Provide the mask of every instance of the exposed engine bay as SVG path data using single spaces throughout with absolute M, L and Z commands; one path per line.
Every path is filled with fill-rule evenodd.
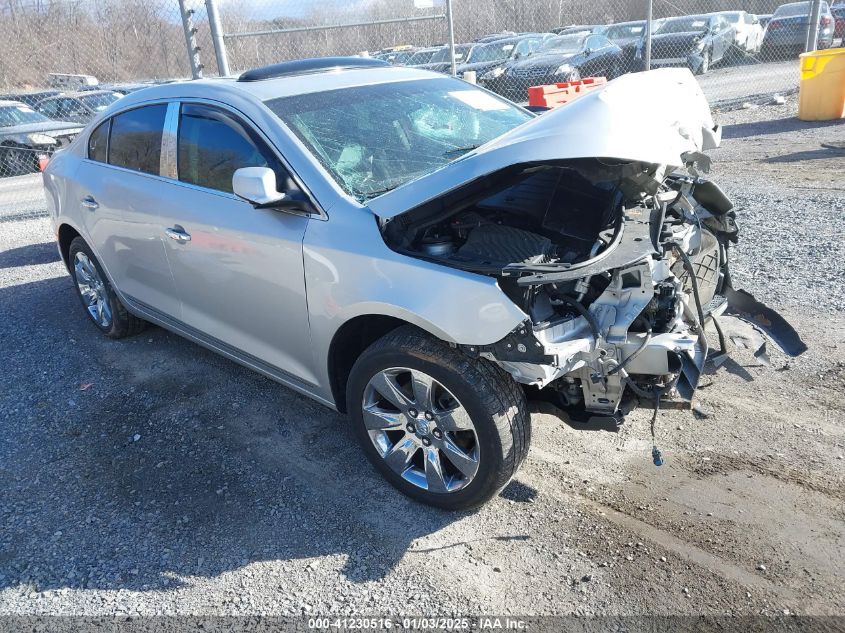
M 768 309 L 746 293 L 732 289 L 728 263 L 728 252 L 738 233 L 732 203 L 714 183 L 698 177 L 692 159 L 690 174 L 665 173 L 662 167 L 647 163 L 601 159 L 576 159 L 534 164 L 520 164 L 484 177 L 381 224 L 386 243 L 398 252 L 459 269 L 496 277 L 501 288 L 529 317 L 497 344 L 464 347 L 465 352 L 495 361 L 521 383 L 538 388 L 573 416 L 621 418 L 635 406 L 689 408 L 708 354 L 704 325 L 713 320 L 724 352 L 725 342 L 716 318 L 727 309 L 733 296 L 752 314 Z M 790 353 L 801 353 L 803 344 L 786 322 L 786 339 L 777 341 Z

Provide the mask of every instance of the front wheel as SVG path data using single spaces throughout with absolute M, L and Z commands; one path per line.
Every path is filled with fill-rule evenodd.
M 14 176 L 37 172 L 38 170 L 38 162 L 36 154 L 32 149 L 17 147 L 7 147 L 0 148 L 0 176 L 4 177 L 9 176 Z
M 702 60 L 695 74 L 699 75 L 703 75 L 708 72 L 709 68 L 710 68 L 712 55 L 711 51 L 704 51 L 702 55 Z
M 472 358 L 411 326 L 396 329 L 375 342 L 359 357 L 350 374 L 347 391 L 347 407 L 354 430 L 368 458 L 390 483 L 406 495 L 427 504 L 451 510 L 469 509 L 487 501 L 508 483 L 527 454 L 530 441 L 530 419 L 522 389 L 506 372 L 486 360 Z

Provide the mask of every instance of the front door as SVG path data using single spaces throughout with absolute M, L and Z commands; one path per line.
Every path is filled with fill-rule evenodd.
M 232 194 L 232 177 L 236 168 L 267 165 L 276 171 L 278 187 L 289 192 L 295 185 L 263 139 L 240 117 L 224 109 L 206 105 L 185 103 L 181 105 L 176 146 L 178 181 L 167 182 L 161 211 L 168 219 L 166 249 L 182 307 L 182 322 L 203 334 L 308 383 L 315 384 L 308 321 L 302 251 L 303 238 L 309 218 L 274 209 L 257 209 Z

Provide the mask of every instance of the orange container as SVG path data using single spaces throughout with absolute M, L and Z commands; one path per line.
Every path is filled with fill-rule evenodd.
M 589 77 L 576 81 L 528 87 L 528 102 L 529 106 L 547 107 L 551 108 L 563 105 L 581 96 L 592 89 L 607 83 L 606 77 Z

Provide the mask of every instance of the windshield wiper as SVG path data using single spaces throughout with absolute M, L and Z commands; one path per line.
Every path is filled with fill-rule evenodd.
M 449 157 L 453 155 L 458 153 L 462 154 L 476 149 L 482 145 L 480 144 L 476 144 L 467 146 L 454 148 L 450 149 L 443 153 L 443 157 Z
M 377 190 L 368 192 L 362 194 L 364 200 L 368 200 L 379 196 L 393 190 L 394 189 L 399 186 L 398 184 L 396 185 Z

